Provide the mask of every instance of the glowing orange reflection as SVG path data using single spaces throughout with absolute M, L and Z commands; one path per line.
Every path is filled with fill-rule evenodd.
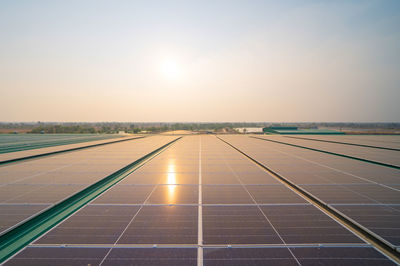
M 168 165 L 167 182 L 166 183 L 168 187 L 168 193 L 167 198 L 168 204 L 174 204 L 176 199 L 176 187 L 177 181 L 175 168 L 175 164 L 174 160 L 170 160 L 169 164 Z

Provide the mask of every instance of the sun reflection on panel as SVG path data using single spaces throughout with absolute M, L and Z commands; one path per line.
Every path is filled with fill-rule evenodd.
M 176 193 L 176 187 L 177 181 L 175 168 L 175 164 L 174 160 L 170 160 L 169 164 L 168 165 L 167 182 L 166 183 L 168 187 L 168 193 L 167 198 L 168 204 L 173 204 L 175 203 Z

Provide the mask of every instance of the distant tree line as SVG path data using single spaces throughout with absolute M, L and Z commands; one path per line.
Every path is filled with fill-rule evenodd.
M 37 133 L 35 134 L 42 133 L 50 134 L 55 133 L 63 133 L 67 134 L 72 133 L 81 133 L 91 134 L 98 133 L 98 131 L 93 127 L 77 125 L 73 126 L 55 125 L 41 125 L 34 128 L 29 132 L 27 133 Z
M 55 124 L 49 123 L 39 123 L 34 125 L 28 133 L 93 133 L 110 134 L 122 131 L 129 133 L 137 133 L 141 132 L 156 133 L 179 130 L 200 131 L 213 131 L 228 130 L 237 127 L 250 127 L 263 126 L 256 123 L 134 123 L 79 123 L 75 124 L 69 123 L 59 123 Z
M 107 134 L 117 133 L 120 131 L 124 131 L 128 133 L 137 133 L 142 132 L 157 133 L 176 130 L 205 131 L 220 132 L 220 131 L 231 132 L 234 128 L 249 127 L 282 126 L 296 126 L 302 128 L 326 127 L 362 129 L 389 129 L 400 130 L 400 123 L 343 123 L 345 122 L 337 123 L 309 122 L 310 123 L 281 123 L 259 122 L 253 122 L 249 123 L 243 122 L 202 123 L 196 123 L 192 122 L 184 123 L 171 123 L 149 122 L 137 122 L 133 123 L 119 122 L 99 122 L 75 123 L 43 122 L 21 123 L 0 123 L 0 132 L 5 133 L 12 133 L 23 129 L 26 133 L 67 133 L 83 133 L 92 134 L 96 133 Z

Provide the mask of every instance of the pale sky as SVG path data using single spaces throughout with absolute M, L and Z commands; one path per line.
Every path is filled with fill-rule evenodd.
M 220 1 L 98 1 L 42 1 L 2 0 L 0 4 L 0 121 L 136 121 L 140 122 L 241 121 L 302 122 L 306 121 L 349 122 L 400 122 L 400 1 L 369 0 L 344 1 Z

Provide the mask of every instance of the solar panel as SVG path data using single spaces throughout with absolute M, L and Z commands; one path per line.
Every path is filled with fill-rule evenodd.
M 204 264 L 207 265 L 291 265 L 377 265 L 394 265 L 389 261 L 381 254 L 372 248 L 366 247 L 314 247 L 299 247 L 295 248 L 277 247 L 270 247 L 268 248 L 205 248 L 204 253 Z

